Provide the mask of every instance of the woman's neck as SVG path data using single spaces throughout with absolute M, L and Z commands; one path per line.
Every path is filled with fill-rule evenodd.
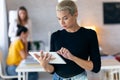
M 80 26 L 76 24 L 76 25 L 66 30 L 68 32 L 75 32 L 79 30 L 80 28 Z
M 25 21 L 21 21 L 21 23 L 23 26 L 26 25 L 27 22 Z

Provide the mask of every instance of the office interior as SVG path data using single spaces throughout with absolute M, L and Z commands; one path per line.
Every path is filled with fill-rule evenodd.
M 0 49 L 2 52 L 4 56 L 4 60 L 6 58 L 8 51 L 9 43 L 8 32 L 10 17 L 10 12 L 13 11 L 17 11 L 18 7 L 20 6 L 24 6 L 27 8 L 29 15 L 29 16 L 32 21 L 32 41 L 39 41 L 43 42 L 40 44 L 42 45 L 40 49 L 42 49 L 45 51 L 49 51 L 50 41 L 50 35 L 55 31 L 62 29 L 59 24 L 57 19 L 56 14 L 55 7 L 59 0 L 0 0 L 0 6 L 1 4 L 0 11 Z M 107 56 L 115 55 L 120 53 L 120 35 L 119 37 L 120 31 L 120 22 L 116 23 L 105 23 L 104 20 L 104 3 L 119 3 L 119 7 L 117 8 L 120 8 L 120 0 L 75 0 L 75 4 L 76 3 L 78 7 L 78 12 L 79 14 L 78 19 L 78 23 L 79 25 L 87 28 L 94 29 L 97 33 L 101 55 L 109 55 Z M 40 74 L 40 78 L 42 78 L 38 80 L 52 80 L 51 75 L 47 73 L 44 72 Z M 101 74 L 98 73 L 96 74 L 89 72 L 91 79 L 89 80 L 99 80 L 97 76 Z M 114 80 L 120 80 L 118 79 L 117 79 L 114 75 Z M 34 45 L 33 47 L 35 49 L 36 49 Z M 119 72 L 116 73 L 119 75 Z M 2 78 L 0 78 L 0 80 L 2 80 Z M 118 17 L 120 17 L 119 15 Z M 3 65 L 5 65 L 4 63 Z M 106 75 L 107 77 L 107 74 Z

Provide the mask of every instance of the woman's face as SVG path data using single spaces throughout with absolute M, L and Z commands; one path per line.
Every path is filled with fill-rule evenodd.
M 19 10 L 18 14 L 21 20 L 24 20 L 26 18 L 26 14 L 27 15 L 25 10 Z
M 70 29 L 75 26 L 76 22 L 77 14 L 76 13 L 73 15 L 70 14 L 69 11 L 57 11 L 57 17 L 60 24 L 63 28 L 67 30 L 68 29 Z
M 27 40 L 29 34 L 28 30 L 27 32 L 22 32 L 22 38 Z

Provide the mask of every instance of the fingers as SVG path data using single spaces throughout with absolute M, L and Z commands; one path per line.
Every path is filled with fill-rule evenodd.
M 62 55 L 63 51 L 63 46 L 61 49 L 56 52 Z
M 43 60 L 46 60 L 48 57 L 48 53 L 46 53 L 43 58 Z
M 34 54 L 37 59 L 40 59 L 38 58 L 43 57 L 43 51 L 40 51 L 40 56 L 37 54 L 36 53 Z
M 43 60 L 50 61 L 52 59 L 52 60 L 56 58 L 52 58 L 52 55 L 52 54 L 47 53 L 45 54 L 44 55 L 42 51 L 41 58 Z
M 45 59 L 49 61 L 50 61 L 52 56 L 50 53 L 47 58 Z
M 44 59 L 48 61 L 53 60 L 56 58 L 52 58 L 52 54 L 46 53 L 45 58 Z
M 62 48 L 62 52 L 65 53 L 66 52 L 66 48 Z
M 34 54 L 37 59 L 39 59 L 40 56 L 36 54 Z
M 40 53 L 40 57 L 44 58 L 42 57 L 44 57 L 43 52 L 41 49 Z
M 62 55 L 65 53 L 69 52 L 68 51 L 67 49 L 62 47 L 59 51 L 56 52 Z
M 70 52 L 68 49 L 62 47 L 59 51 L 56 52 L 62 56 L 67 59 L 71 59 L 72 54 Z
M 44 61 L 50 62 L 48 61 L 53 60 L 56 58 L 52 58 L 52 54 L 46 53 L 45 55 L 42 50 L 41 52 L 40 50 L 40 55 L 36 54 L 34 54 L 37 59 L 41 61 L 39 62 Z

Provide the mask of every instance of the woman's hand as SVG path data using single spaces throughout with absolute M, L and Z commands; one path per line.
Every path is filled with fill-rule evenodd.
M 74 55 L 72 55 L 70 51 L 67 49 L 62 47 L 59 51 L 56 52 L 61 55 L 65 58 L 71 60 L 73 59 Z
M 51 57 L 52 55 L 48 53 L 44 54 L 43 55 L 43 51 L 40 51 L 40 56 L 36 54 L 35 53 L 36 58 L 40 61 L 40 65 L 44 68 L 46 68 L 48 64 L 51 59 Z
M 52 55 L 48 53 L 44 54 L 43 55 L 43 51 L 40 51 L 40 56 L 36 54 L 35 53 L 36 58 L 40 61 L 40 65 L 48 72 L 52 73 L 54 71 L 54 67 L 53 66 L 49 64 L 49 62 L 52 58 L 53 61 Z

